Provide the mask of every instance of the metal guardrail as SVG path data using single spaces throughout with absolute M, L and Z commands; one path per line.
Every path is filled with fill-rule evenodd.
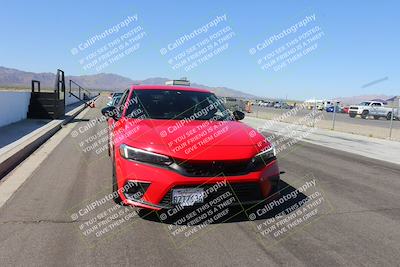
M 86 106 L 91 106 L 90 104 L 90 100 L 93 98 L 92 93 L 88 90 L 79 85 L 78 83 L 72 80 L 69 80 L 69 95 L 74 97 L 78 99 L 82 102 L 85 103 Z M 73 85 L 74 85 L 77 87 L 78 91 L 78 95 L 77 96 L 74 92 L 73 94 Z

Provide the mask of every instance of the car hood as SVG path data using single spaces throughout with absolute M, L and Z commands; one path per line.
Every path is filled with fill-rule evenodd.
M 167 120 L 136 120 L 132 119 L 127 121 L 123 126 L 125 134 L 131 132 L 124 140 L 126 144 L 139 148 L 170 156 L 175 158 L 187 160 L 238 160 L 249 159 L 266 147 L 270 145 L 261 134 L 252 128 L 240 122 L 234 121 L 203 121 L 197 120 L 189 121 Z

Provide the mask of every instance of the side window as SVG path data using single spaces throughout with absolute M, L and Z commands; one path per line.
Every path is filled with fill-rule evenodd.
M 165 108 L 162 108 L 162 105 L 168 104 L 162 94 L 155 94 L 155 95 L 148 93 L 143 92 L 139 94 L 137 90 L 133 90 L 131 97 L 128 102 L 125 116 L 130 118 L 134 118 L 141 119 L 150 118 L 146 110 L 150 108 L 153 112 L 157 111 L 160 112 L 164 112 Z
M 129 89 L 126 89 L 123 94 L 120 101 L 119 102 L 117 106 L 118 111 L 121 115 L 122 114 L 124 106 L 124 105 L 129 94 Z

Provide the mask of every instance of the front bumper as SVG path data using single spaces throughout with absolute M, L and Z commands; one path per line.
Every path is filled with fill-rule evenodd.
M 213 177 L 188 177 L 169 169 L 127 160 L 120 157 L 116 159 L 116 177 L 118 188 L 120 189 L 129 183 L 147 184 L 142 196 L 138 199 L 127 198 L 125 194 L 119 190 L 119 195 L 124 204 L 155 210 L 174 208 L 171 199 L 172 189 L 177 188 L 198 187 L 207 188 L 218 183 L 226 182 L 228 190 L 234 193 L 238 203 L 233 204 L 250 204 L 257 203 L 268 197 L 274 190 L 279 182 L 279 169 L 276 159 L 269 163 L 259 171 L 251 172 L 247 174 L 234 176 L 224 176 L 223 174 Z
M 361 115 L 363 111 L 363 109 L 349 109 L 349 113 L 348 111 L 349 114 Z

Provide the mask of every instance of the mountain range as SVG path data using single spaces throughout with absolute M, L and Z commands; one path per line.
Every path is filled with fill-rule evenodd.
M 119 91 L 125 89 L 134 84 L 142 84 L 147 85 L 151 84 L 160 85 L 164 85 L 166 81 L 172 79 L 159 77 L 148 78 L 143 80 L 133 80 L 129 78 L 115 74 L 107 73 L 98 73 L 100 74 L 75 76 L 66 76 L 65 79 L 67 88 L 70 79 L 87 89 L 94 89 L 112 91 Z M 56 74 L 48 72 L 44 73 L 40 73 L 28 72 L 10 68 L 2 67 L 0 65 L 0 87 L 7 87 L 30 88 L 31 80 L 39 80 L 42 88 L 53 88 L 55 83 Z M 224 87 L 213 87 L 196 83 L 191 83 L 191 86 L 209 90 L 220 96 L 246 98 L 258 98 L 255 96 L 235 89 Z
M 112 91 L 120 91 L 125 89 L 134 84 L 142 84 L 147 85 L 151 84 L 160 85 L 164 85 L 166 81 L 172 79 L 159 77 L 148 78 L 143 80 L 134 80 L 120 75 L 108 73 L 100 73 L 100 74 L 73 76 L 66 76 L 66 85 L 68 88 L 68 83 L 70 79 L 76 82 L 83 87 L 88 89 L 92 89 Z M 53 88 L 55 83 L 56 75 L 50 72 L 40 73 L 28 72 L 0 66 L 0 87 L 30 88 L 31 80 L 40 80 L 42 88 Z M 260 97 L 234 89 L 225 87 L 214 87 L 196 83 L 191 83 L 191 86 L 209 90 L 220 96 L 242 98 L 255 99 L 266 98 L 264 97 Z M 387 100 L 390 96 L 379 94 L 375 95 L 366 95 L 343 97 L 337 97 L 333 99 L 345 104 L 355 104 L 364 101 L 375 99 Z

